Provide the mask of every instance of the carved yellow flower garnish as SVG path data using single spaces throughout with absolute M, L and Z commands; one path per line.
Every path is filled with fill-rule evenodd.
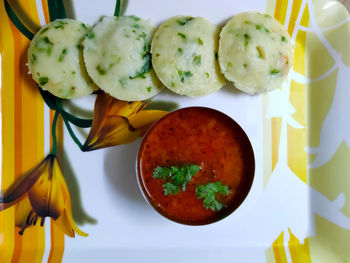
M 76 225 L 72 216 L 72 211 L 69 191 L 55 155 L 49 154 L 39 165 L 30 172 L 18 178 L 5 192 L 0 195 L 0 211 L 10 207 L 18 203 L 16 217 L 16 225 L 21 228 L 20 234 L 22 234 L 26 228 L 36 224 L 40 217 L 42 227 L 46 217 L 50 217 L 54 219 L 55 224 L 67 235 L 71 237 L 75 237 L 75 232 L 83 237 L 88 235 L 81 231 Z
M 102 92 L 98 94 L 95 104 L 95 114 L 91 129 L 87 139 L 82 148 L 83 151 L 89 151 L 112 146 L 129 143 L 135 140 L 139 137 L 143 135 L 152 124 L 168 113 L 167 111 L 155 110 L 144 110 L 144 108 L 149 102 L 138 101 L 134 102 L 121 101 L 116 99 L 105 93 Z

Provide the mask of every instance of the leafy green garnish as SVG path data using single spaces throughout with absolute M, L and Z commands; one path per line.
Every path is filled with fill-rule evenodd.
M 246 47 L 248 44 L 250 39 L 250 35 L 248 34 L 244 34 L 244 46 Z
M 273 75 L 279 74 L 280 72 L 280 70 L 279 70 L 275 68 L 275 69 L 270 70 L 270 74 Z
M 209 77 L 209 73 L 207 71 L 205 74 L 208 79 Z
M 107 70 L 100 65 L 98 65 L 97 64 L 96 69 L 100 75 L 105 75 L 107 72 Z
M 49 78 L 47 77 L 40 77 L 39 80 L 39 85 L 42 86 L 46 84 L 49 80 Z
M 142 27 L 138 24 L 133 24 L 132 27 L 136 29 L 140 29 Z
M 125 79 L 119 79 L 119 81 L 120 85 L 124 88 L 126 88 L 127 80 Z
M 91 30 L 92 31 L 88 31 L 85 36 L 89 39 L 94 39 L 95 37 L 95 35 L 93 31 Z
M 180 25 L 183 26 L 187 24 L 192 20 L 193 20 L 193 17 L 184 17 L 186 18 L 182 18 L 178 20 L 175 21 Z
M 171 81 L 170 86 L 174 88 L 175 87 L 175 83 L 173 81 L 172 83 Z
M 271 31 L 265 27 L 265 26 L 261 24 L 257 24 L 256 27 L 257 30 L 261 30 L 262 28 L 265 32 L 269 33 Z
M 37 60 L 37 58 L 35 54 L 32 54 L 32 56 L 31 63 L 34 64 Z
M 72 71 L 71 74 L 74 75 L 77 73 L 74 71 Z
M 143 32 L 139 35 L 139 39 L 142 38 L 144 42 L 143 49 L 141 55 L 142 58 L 144 63 L 141 69 L 134 74 L 136 75 L 130 76 L 129 77 L 130 79 L 143 78 L 143 79 L 146 78 L 145 74 L 149 72 L 152 67 L 151 59 L 150 46 L 148 42 L 147 35 L 145 32 Z
M 137 73 L 133 76 L 129 76 L 130 79 L 142 78 L 142 79 L 146 78 L 145 74 L 149 72 L 152 66 L 151 61 L 151 55 L 152 54 L 148 53 L 143 57 L 144 61 L 144 64 L 140 71 L 136 72 Z
M 50 27 L 46 27 L 45 29 L 41 30 L 40 35 L 44 34 Z
M 218 193 L 224 195 L 228 195 L 230 192 L 228 186 L 224 185 L 223 185 L 220 181 L 214 182 L 203 185 L 198 186 L 196 189 L 196 195 L 198 196 L 198 200 L 204 198 L 203 203 L 206 209 L 210 209 L 215 212 L 216 211 L 218 211 L 222 209 L 224 205 L 221 203 L 217 201 L 216 196 Z
M 232 67 L 232 62 L 228 62 L 227 64 L 227 68 L 230 67 Z
M 67 49 L 63 49 L 58 59 L 58 62 L 63 62 L 64 58 L 67 53 Z
M 177 50 L 181 55 L 183 52 L 182 48 L 178 48 Z
M 180 36 L 184 41 L 186 39 L 186 35 L 182 33 L 179 33 L 176 35 Z
M 62 29 L 63 30 L 64 29 L 64 25 L 68 23 L 67 22 L 61 21 L 57 21 L 54 26 L 54 28 L 58 29 Z
M 246 68 L 247 66 L 246 62 L 245 64 L 244 62 L 243 67 Z
M 287 40 L 285 36 L 282 36 L 281 39 L 282 42 L 287 42 Z
M 193 63 L 196 65 L 201 65 L 201 55 L 198 55 L 193 58 Z
M 192 73 L 191 71 L 185 71 L 185 72 L 181 70 L 178 70 L 178 74 L 181 80 L 181 82 L 183 82 L 194 75 Z
M 181 167 L 177 166 L 165 167 L 161 167 L 159 166 L 155 168 L 153 174 L 153 178 L 161 179 L 164 181 L 169 181 L 163 184 L 164 191 L 164 195 L 174 194 L 173 195 L 177 194 L 180 190 L 184 191 L 186 190 L 186 186 L 190 181 L 193 176 L 199 172 L 200 168 L 198 165 L 193 164 L 189 165 L 185 165 Z
M 36 46 L 39 52 L 46 52 L 47 56 L 50 56 L 52 52 L 52 48 L 54 44 L 53 44 L 47 36 L 44 37 L 38 40 L 38 43 L 37 41 Z
M 198 37 L 197 39 L 197 43 L 200 45 L 203 45 L 203 43 L 202 39 Z
M 148 92 L 151 92 L 152 88 L 151 86 L 148 86 L 147 89 Z
M 87 31 L 87 28 L 85 24 L 83 23 L 81 23 L 81 27 L 86 31 Z
M 243 22 L 246 24 L 251 24 L 251 22 L 247 20 Z
M 140 21 L 140 18 L 134 15 L 130 15 L 129 17 L 133 19 L 133 20 L 137 22 L 138 21 Z
M 164 195 L 176 195 L 180 190 L 181 189 L 177 186 L 169 182 L 166 182 L 168 183 L 163 184 L 164 191 Z

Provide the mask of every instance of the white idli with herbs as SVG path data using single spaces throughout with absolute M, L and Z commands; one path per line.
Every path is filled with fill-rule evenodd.
M 58 19 L 42 27 L 34 37 L 30 44 L 28 51 L 28 63 L 29 73 L 31 73 L 33 78 L 41 87 L 56 96 L 65 99 L 70 99 L 85 96 L 90 94 L 96 89 L 95 85 L 87 74 L 84 64 L 81 43 L 90 28 L 88 25 L 72 19 Z
M 203 96 L 218 90 L 225 84 L 225 80 L 220 72 L 216 56 L 218 45 L 218 28 L 208 21 L 200 17 L 177 16 L 169 19 L 160 26 L 153 39 L 151 47 L 152 59 L 152 63 L 155 71 L 158 77 L 164 85 L 177 94 L 195 97 L 199 96 Z
M 107 93 L 116 98 L 121 100 L 132 101 L 145 100 L 157 94 L 161 90 L 162 85 L 156 77 L 151 67 L 150 41 L 153 35 L 154 28 L 150 22 L 135 16 L 123 16 L 119 17 L 104 17 L 93 29 L 83 42 L 84 50 L 84 58 L 87 70 L 90 76 L 97 85 Z
M 251 12 L 247 12 L 236 15 L 226 23 L 220 34 L 218 57 L 221 71 L 228 80 L 234 82 L 235 86 L 239 89 L 250 94 L 259 93 L 263 93 L 280 87 L 287 76 L 292 65 L 293 49 L 289 34 L 278 21 L 269 15 Z

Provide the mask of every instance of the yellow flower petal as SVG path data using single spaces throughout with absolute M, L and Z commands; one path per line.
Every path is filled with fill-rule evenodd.
M 129 122 L 135 129 L 144 131 L 140 134 L 142 134 L 148 130 L 148 129 L 152 124 L 160 119 L 168 113 L 167 111 L 155 110 L 143 110 L 133 115 L 129 118 Z
M 67 235 L 71 237 L 75 236 L 74 232 L 81 236 L 89 236 L 78 228 L 72 216 L 72 212 L 70 196 L 68 188 L 63 176 L 58 178 L 58 182 L 57 183 L 62 193 L 63 199 L 64 197 L 65 208 L 63 213 L 55 220 L 55 224 Z
M 26 223 L 28 216 L 32 209 L 32 207 L 28 197 L 27 196 L 24 198 L 17 204 L 15 216 L 15 225 L 19 227 L 19 228 L 23 228 L 26 227 Z
M 33 186 L 28 192 L 29 199 L 34 211 L 38 216 L 43 217 L 49 216 L 55 219 L 62 213 L 65 207 L 63 196 L 59 188 L 58 182 L 63 176 L 60 169 L 56 159 L 54 155 L 49 155 L 48 161 L 49 165 L 37 181 Z
M 168 112 L 160 111 L 154 111 L 150 110 L 146 111 L 141 110 L 149 103 L 144 101 L 129 102 L 117 100 L 105 93 L 102 92 L 98 94 L 95 105 L 95 114 L 92 126 L 87 139 L 83 147 L 84 152 L 112 146 L 129 143 L 135 140 L 140 136 L 142 136 L 152 123 L 166 114 Z
M 0 211 L 1 211 L 15 204 L 20 201 L 23 197 L 31 188 L 33 186 L 48 167 L 49 166 L 48 157 L 46 157 L 41 163 L 30 172 L 17 178 L 13 184 L 2 194 L 0 196 Z

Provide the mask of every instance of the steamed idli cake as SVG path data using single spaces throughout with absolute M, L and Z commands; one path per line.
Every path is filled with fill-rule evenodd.
M 225 84 L 225 80 L 219 71 L 218 63 L 215 54 L 217 50 L 218 42 L 218 30 L 216 26 L 203 18 L 199 17 L 177 16 L 171 18 L 163 23 L 159 28 L 155 35 L 151 45 L 152 63 L 155 71 L 158 77 L 165 86 L 177 94 L 190 96 L 194 97 L 199 96 L 203 96 L 218 90 Z
M 121 17 L 105 17 L 95 26 L 91 32 L 91 36 L 86 38 L 83 43 L 84 49 L 84 59 L 88 73 L 94 82 L 104 91 L 114 97 L 121 100 L 132 101 L 145 100 L 157 94 L 161 90 L 162 86 L 151 67 L 151 56 L 149 51 L 152 34 L 154 28 L 148 20 L 144 20 L 135 16 L 123 16 Z
M 266 92 L 280 87 L 283 81 L 285 80 L 292 65 L 293 47 L 288 33 L 278 21 L 269 15 L 251 12 L 247 12 L 236 15 L 226 23 L 220 34 L 218 57 L 221 71 L 227 79 L 233 82 L 237 88 L 250 94 Z
M 29 71 L 32 75 L 33 79 L 44 89 L 56 96 L 65 99 L 69 99 L 81 97 L 92 93 L 96 87 L 88 75 L 85 68 L 83 60 L 83 54 L 80 45 L 90 27 L 78 21 L 70 19 L 58 19 L 42 27 L 34 37 L 30 44 L 28 51 L 28 65 Z

